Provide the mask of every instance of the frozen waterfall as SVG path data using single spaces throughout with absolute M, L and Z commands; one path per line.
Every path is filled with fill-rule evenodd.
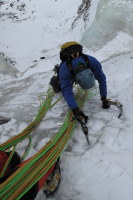
M 82 37 L 82 41 L 81 39 L 82 44 L 92 49 L 98 49 L 105 45 L 109 41 L 116 37 L 119 32 L 124 32 L 132 36 L 133 34 L 133 22 L 132 24 L 133 18 L 133 5 L 132 0 L 126 0 L 128 1 L 122 0 L 100 0 L 98 5 L 95 19 L 91 25 L 85 32 Z

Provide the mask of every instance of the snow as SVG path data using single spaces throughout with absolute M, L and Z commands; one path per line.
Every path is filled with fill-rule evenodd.
M 31 1 L 24 0 L 20 3 L 19 1 L 14 2 L 14 7 L 9 6 L 8 1 L 1 5 L 1 13 L 7 13 L 1 17 L 0 24 L 0 43 L 1 47 L 0 58 L 0 116 L 10 117 L 11 121 L 6 124 L 0 126 L 0 144 L 6 141 L 10 138 L 20 133 L 35 117 L 40 104 L 38 97 L 40 94 L 45 95 L 49 85 L 49 80 L 53 73 L 52 70 L 55 64 L 59 63 L 59 51 L 61 43 L 73 40 L 81 42 L 86 41 L 84 48 L 84 52 L 96 57 L 102 63 L 103 69 L 107 77 L 108 93 L 108 97 L 123 104 L 123 115 L 118 120 L 118 109 L 112 105 L 108 110 L 102 109 L 99 93 L 92 98 L 87 100 L 83 109 L 84 113 L 90 117 L 87 125 L 89 129 L 89 137 L 92 147 L 88 147 L 87 143 L 78 123 L 68 145 L 70 150 L 65 150 L 61 156 L 62 181 L 58 191 L 53 199 L 58 200 L 132 200 L 133 196 L 133 134 L 133 88 L 133 45 L 132 28 L 131 23 L 127 23 L 122 29 L 118 30 L 111 11 L 109 9 L 111 4 L 116 13 L 117 8 L 119 13 L 117 20 L 119 21 L 122 12 L 125 10 L 122 21 L 126 19 L 131 22 L 132 18 L 131 11 L 128 6 L 131 1 L 129 0 L 125 7 L 124 0 L 115 1 L 111 0 L 109 4 L 106 4 L 110 1 L 98 0 L 93 0 L 89 13 L 89 21 L 85 24 L 80 17 L 73 30 L 71 30 L 71 25 L 77 16 L 77 11 L 82 2 L 81 0 L 71 1 L 60 0 L 52 1 L 45 0 Z M 63 122 L 68 107 L 62 98 L 47 114 L 35 131 L 31 134 L 32 138 L 32 148 L 28 156 L 29 157 L 43 147 L 59 128 Z M 96 31 L 98 26 L 101 23 L 114 32 L 113 37 L 108 37 L 108 33 L 105 41 L 103 42 L 104 37 L 100 35 L 96 35 L 91 31 Z M 92 35 L 101 41 L 100 48 L 97 40 L 93 40 L 95 48 L 89 46 L 89 41 L 91 41 Z M 28 141 L 24 141 L 17 149 L 20 153 L 23 151 Z M 110 11 L 108 20 L 111 20 L 111 25 L 104 20 L 100 21 L 107 15 L 106 11 Z M 42 191 L 37 196 L 36 200 L 46 199 Z M 15 13 L 18 18 L 11 19 L 9 12 Z M 22 8 L 22 3 L 26 5 L 21 11 L 17 8 Z M 60 94 L 56 94 L 55 99 L 59 98 Z M 46 58 L 41 59 L 42 56 Z

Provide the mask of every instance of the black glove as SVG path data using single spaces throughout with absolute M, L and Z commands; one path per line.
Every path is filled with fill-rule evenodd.
M 110 100 L 105 98 L 107 97 L 103 97 L 101 98 L 102 102 L 102 108 L 107 109 L 110 107 L 109 101 Z
M 72 110 L 72 111 L 74 115 L 75 119 L 77 119 L 79 122 L 83 119 L 86 124 L 88 120 L 88 116 L 87 116 L 77 107 Z

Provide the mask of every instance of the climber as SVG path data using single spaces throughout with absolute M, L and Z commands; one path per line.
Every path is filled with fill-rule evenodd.
M 57 76 L 52 77 L 50 83 L 52 86 L 55 92 L 57 92 L 61 91 L 65 100 L 72 111 L 76 119 L 77 118 L 83 118 L 86 124 L 88 117 L 81 111 L 76 102 L 73 91 L 73 84 L 76 83 L 80 85 L 82 89 L 87 89 L 87 90 L 91 88 L 95 85 L 95 80 L 97 80 L 99 84 L 99 88 L 101 97 L 102 104 L 102 108 L 107 109 L 111 106 L 110 105 L 107 98 L 107 92 L 106 77 L 102 70 L 102 67 L 99 61 L 95 58 L 89 55 L 83 54 L 82 50 L 82 46 L 78 43 L 74 41 L 70 42 L 67 42 L 61 46 L 60 56 L 61 62 L 60 66 L 56 67 Z

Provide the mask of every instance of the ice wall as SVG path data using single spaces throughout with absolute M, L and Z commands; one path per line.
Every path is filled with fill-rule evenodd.
M 98 5 L 95 19 L 91 25 L 85 32 L 83 35 L 81 42 L 84 45 L 92 49 L 98 49 L 104 45 L 109 41 L 116 37 L 116 35 L 120 32 L 125 32 L 130 35 L 133 35 L 133 4 L 132 0 L 100 0 Z

